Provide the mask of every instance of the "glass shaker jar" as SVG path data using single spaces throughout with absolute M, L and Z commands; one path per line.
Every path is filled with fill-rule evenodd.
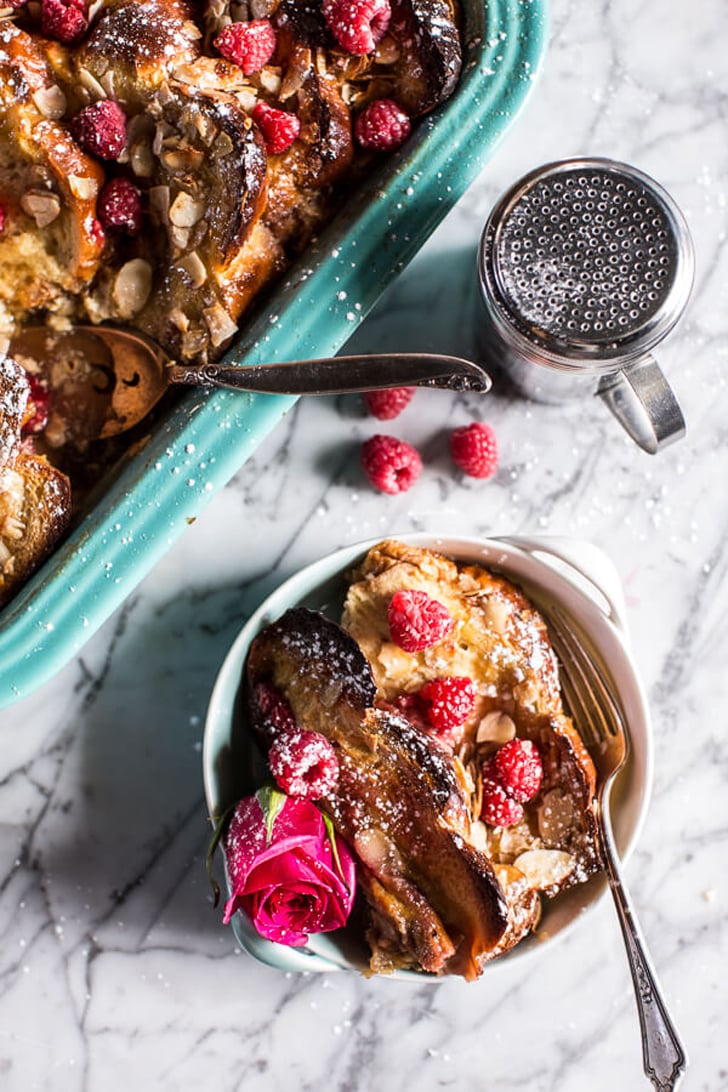
M 650 352 L 674 326 L 683 312 L 692 287 L 694 271 L 693 247 L 684 218 L 668 194 L 651 178 L 629 165 L 602 158 L 564 160 L 541 167 L 518 181 L 496 204 L 483 231 L 478 258 L 481 293 L 485 304 L 484 341 L 488 359 L 503 368 L 521 392 L 537 401 L 556 402 L 597 393 L 635 441 L 650 454 L 685 434 L 685 421 L 675 396 Z

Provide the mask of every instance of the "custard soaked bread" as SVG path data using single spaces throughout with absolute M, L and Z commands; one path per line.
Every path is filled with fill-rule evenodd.
M 339 782 L 319 803 L 359 858 L 359 886 L 366 902 L 371 972 L 386 973 L 403 967 L 476 978 L 491 959 L 511 949 L 538 925 L 542 900 L 588 878 L 597 868 L 594 814 L 594 770 L 589 757 L 561 706 L 556 664 L 542 619 L 512 584 L 476 566 L 460 566 L 436 554 L 388 540 L 373 549 L 351 578 L 341 626 L 314 612 L 295 608 L 264 630 L 253 642 L 245 668 L 244 687 L 251 722 L 266 750 L 281 729 L 269 716 L 270 687 L 286 701 L 297 726 L 325 735 L 337 751 Z

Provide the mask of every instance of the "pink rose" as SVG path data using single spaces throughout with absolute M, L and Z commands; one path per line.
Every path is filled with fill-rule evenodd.
M 225 906 L 223 921 L 227 923 L 238 909 L 242 909 L 262 936 L 273 941 L 293 946 L 306 945 L 309 934 L 334 930 L 344 925 L 351 910 L 355 892 L 355 864 L 351 853 L 316 806 L 306 799 L 287 796 L 276 789 L 264 788 L 251 797 L 244 798 L 237 806 L 225 839 L 225 858 L 232 894 Z

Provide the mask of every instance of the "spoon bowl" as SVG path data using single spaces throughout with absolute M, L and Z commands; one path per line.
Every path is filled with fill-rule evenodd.
M 44 376 L 53 392 L 54 408 L 66 427 L 67 439 L 77 447 L 126 432 L 143 419 L 172 385 L 224 388 L 248 392 L 293 395 L 328 395 L 409 386 L 487 393 L 491 386 L 490 376 L 480 365 L 461 358 L 439 354 L 417 353 L 372 354 L 247 365 L 182 365 L 174 363 L 156 342 L 141 333 L 109 325 L 91 326 L 77 325 L 61 332 L 45 327 L 27 327 L 13 337 L 8 352 L 32 374 Z

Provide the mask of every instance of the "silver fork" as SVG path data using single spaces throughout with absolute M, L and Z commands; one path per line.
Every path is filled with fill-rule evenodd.
M 597 660 L 590 652 L 557 606 L 550 605 L 547 619 L 554 649 L 559 660 L 561 688 L 569 712 L 594 762 L 597 775 L 596 813 L 599 844 L 603 865 L 616 908 L 625 944 L 633 982 L 641 1030 L 644 1071 L 658 1092 L 673 1092 L 687 1066 L 687 1057 L 671 1019 L 651 964 L 636 916 L 622 878 L 611 822 L 610 795 L 615 778 L 627 759 L 629 742 L 625 719 Z

